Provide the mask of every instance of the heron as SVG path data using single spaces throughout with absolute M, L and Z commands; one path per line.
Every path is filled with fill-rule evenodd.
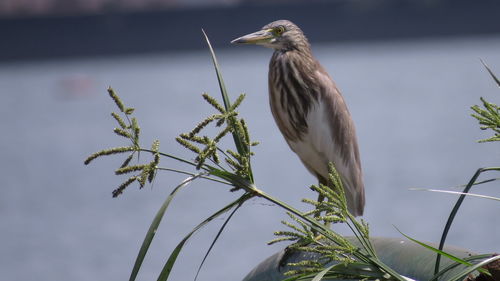
M 254 44 L 275 49 L 269 64 L 268 84 L 271 112 L 278 127 L 292 151 L 296 153 L 304 165 L 318 180 L 322 185 L 328 185 L 329 171 L 329 162 L 333 163 L 343 183 L 348 208 L 349 212 L 355 216 L 363 215 L 365 200 L 363 179 L 360 156 L 354 123 L 345 101 L 335 83 L 327 72 L 315 58 L 312 53 L 310 43 L 300 28 L 289 20 L 278 20 L 265 25 L 261 30 L 242 36 L 230 42 L 234 44 Z M 324 200 L 320 195 L 318 201 Z

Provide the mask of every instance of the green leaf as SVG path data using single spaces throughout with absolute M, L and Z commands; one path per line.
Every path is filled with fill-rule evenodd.
M 216 72 L 218 81 L 222 96 L 225 108 L 227 110 L 231 107 L 230 103 L 226 88 L 222 76 L 218 62 L 213 49 L 207 35 L 203 29 L 202 30 L 202 31 L 205 37 L 205 39 L 208 45 L 212 58 L 213 62 Z
M 171 254 L 164 266 L 157 280 L 162 281 L 168 280 L 169 275 L 175 263 L 180 252 L 186 243 L 192 235 L 205 225 L 211 221 L 229 210 L 235 206 L 240 205 L 249 198 L 247 193 L 239 198 L 213 214 L 195 227 L 191 232 L 187 234 L 177 246 Z
M 212 59 L 217 76 L 218 81 L 224 104 L 226 111 L 228 111 L 231 107 L 228 94 L 225 85 L 215 53 L 212 47 L 207 35 L 203 29 L 202 31 L 204 35 L 212 57 Z M 244 146 L 244 136 L 239 133 L 237 126 L 236 118 L 232 117 L 230 121 L 233 128 L 232 133 L 234 142 L 239 154 L 246 155 L 248 151 L 248 147 Z M 251 182 L 254 182 L 251 167 L 249 170 L 249 178 Z
M 364 263 L 355 262 L 346 265 L 342 263 L 335 264 L 328 267 L 320 272 L 316 274 L 311 274 L 298 278 L 297 281 L 319 281 L 325 278 L 328 280 L 338 279 L 339 275 L 344 276 L 349 276 L 354 277 L 347 279 L 352 279 L 356 276 L 356 280 L 363 278 L 370 280 L 387 280 L 389 276 L 375 267 Z M 403 280 L 413 280 L 407 277 L 403 277 Z
M 328 267 L 314 276 L 314 278 L 310 281 L 318 281 L 322 280 L 322 279 L 326 273 L 330 271 L 335 265 L 332 265 Z
M 476 270 L 480 271 L 484 274 L 489 275 L 491 275 L 488 271 L 481 267 L 499 259 L 500 259 L 500 254 L 496 256 L 492 257 L 472 266 L 469 267 L 454 276 L 447 281 L 456 281 L 461 280 L 466 276 Z
M 460 258 L 433 247 L 429 245 L 412 238 L 402 232 L 396 227 L 395 227 L 398 232 L 399 232 L 408 239 L 432 251 L 448 258 L 454 261 L 467 266 L 472 266 L 472 264 Z
M 217 234 L 211 244 L 198 268 L 196 275 L 194 279 L 196 281 L 200 271 L 204 264 L 213 247 L 217 241 L 221 234 L 232 217 L 236 212 L 242 205 L 245 201 L 243 201 L 238 205 L 237 205 L 235 209 L 232 211 L 223 224 L 219 230 Z
M 500 201 L 500 198 L 496 197 L 478 194 L 471 193 L 467 193 L 454 191 L 444 190 L 431 189 L 427 189 L 421 188 L 423 189 L 416 189 L 414 188 L 410 190 L 416 190 L 427 191 L 443 193 L 453 194 L 469 196 L 493 200 Z
M 455 204 L 448 218 L 442 233 L 439 245 L 439 249 L 443 249 L 447 236 L 452 224 L 455 217 L 462 203 L 465 198 L 465 194 L 461 194 L 459 198 Z M 467 184 L 462 193 L 467 193 L 468 193 L 473 186 L 476 182 L 480 174 L 487 171 L 500 171 L 500 167 L 487 167 L 485 168 L 481 168 L 477 170 Z M 439 266 L 441 257 L 441 255 L 437 255 L 434 272 L 434 274 L 437 274 L 439 270 Z
M 440 277 L 447 272 L 462 264 L 456 262 L 449 265 L 442 269 L 429 280 L 427 281 L 434 281 L 439 280 Z M 492 256 L 492 254 L 485 254 L 481 255 L 477 255 L 464 258 L 464 260 L 469 261 L 482 260 L 486 258 L 488 258 Z
M 180 189 L 188 184 L 197 178 L 203 176 L 204 173 L 200 173 L 196 175 L 189 177 L 182 181 L 170 194 L 164 202 L 155 216 L 151 225 L 142 244 L 134 265 L 129 281 L 135 280 L 139 271 L 145 256 L 154 237 L 161 221 L 167 208 L 172 200 Z
M 492 77 L 499 87 L 500 87 L 500 81 L 492 71 L 482 59 L 480 59 L 480 60 L 483 65 L 487 70 Z

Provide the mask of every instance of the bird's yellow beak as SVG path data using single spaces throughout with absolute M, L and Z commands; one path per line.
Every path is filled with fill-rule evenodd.
M 267 30 L 262 30 L 249 34 L 243 36 L 238 38 L 231 41 L 231 44 L 267 44 L 271 42 L 275 37 L 272 31 L 272 29 L 265 29 Z

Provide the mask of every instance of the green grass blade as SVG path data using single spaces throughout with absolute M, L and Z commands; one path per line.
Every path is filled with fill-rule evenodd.
M 371 279 L 375 279 L 382 280 L 387 279 L 386 274 L 382 272 L 377 268 L 363 263 L 359 263 L 351 263 L 346 265 L 344 264 L 337 264 L 332 268 L 331 273 L 341 274 L 351 276 L 362 277 Z M 331 274 L 326 274 L 327 277 Z
M 462 264 L 458 263 L 455 263 L 457 262 L 453 263 L 444 268 L 436 274 L 429 280 L 427 281 L 435 281 L 439 279 L 442 275 L 460 265 Z M 471 262 L 469 261 L 482 260 L 488 258 L 492 256 L 492 254 L 484 254 L 482 255 L 477 255 L 465 258 L 463 259 L 466 261 Z
M 383 262 L 376 258 L 370 257 L 369 260 L 369 262 L 387 273 L 394 279 L 402 281 L 411 281 L 412 279 L 406 277 L 401 275 L 390 267 L 383 263 Z
M 217 76 L 218 81 L 225 108 L 228 111 L 231 105 L 227 91 L 217 59 L 214 51 L 207 35 L 203 29 L 202 31 L 203 33 L 211 54 L 212 59 Z M 237 119 L 233 117 L 231 121 L 232 125 L 234 129 L 232 133 L 234 142 L 237 150 L 239 154 L 243 155 L 247 154 L 249 148 L 245 146 L 243 140 L 244 136 L 240 135 L 235 123 Z M 250 181 L 254 183 L 251 167 L 249 170 Z
M 314 276 L 314 278 L 310 281 L 318 281 L 322 280 L 326 273 L 327 273 L 336 265 L 332 265 L 328 267 L 323 270 Z
M 432 251 L 448 258 L 454 261 L 467 266 L 472 266 L 472 264 L 471 263 L 453 255 L 433 247 L 429 245 L 412 238 L 402 232 L 396 227 L 395 227 L 397 231 L 401 233 L 403 236 L 412 241 Z
M 250 191 L 255 188 L 255 185 L 244 178 L 238 175 L 225 171 L 224 171 L 217 169 L 213 169 L 207 172 L 211 173 L 210 174 L 220 178 L 232 184 L 236 187 L 241 188 L 247 191 Z
M 448 281 L 454 281 L 463 280 L 464 277 L 476 270 L 480 271 L 485 274 L 490 275 L 491 275 L 488 271 L 482 268 L 482 266 L 486 265 L 492 262 L 500 259 L 500 254 L 496 256 L 492 257 L 470 267 L 466 269 L 449 279 Z
M 180 252 L 186 243 L 192 235 L 205 225 L 211 221 L 229 210 L 235 206 L 242 204 L 244 201 L 248 200 L 248 194 L 245 194 L 213 214 L 195 227 L 190 233 L 188 233 L 176 247 L 170 255 L 161 272 L 157 280 L 160 281 L 164 281 L 168 280 L 169 275 L 175 263 Z
M 338 279 L 338 275 L 345 276 L 352 276 L 352 278 L 356 277 L 356 279 L 364 278 L 368 280 L 387 280 L 388 278 L 386 274 L 378 269 L 377 267 L 363 263 L 355 262 L 346 265 L 341 263 L 339 264 L 334 264 L 328 267 L 319 273 L 315 274 L 311 274 L 304 276 L 298 278 L 297 281 L 319 281 L 323 279 L 329 280 L 333 280 Z M 407 277 L 402 276 L 402 280 L 407 280 L 405 281 L 414 280 Z
M 203 259 L 197 271 L 194 281 L 196 281 L 201 269 L 203 266 L 205 262 L 213 247 L 218 240 L 221 234 L 232 217 L 236 212 L 242 205 L 245 201 L 243 201 L 238 205 L 237 205 L 227 218 L 219 230 L 216 236 L 212 242 Z
M 228 94 L 225 85 L 216 56 L 212 46 L 205 31 L 202 28 L 202 31 L 204 35 L 209 48 L 216 73 L 223 100 L 226 111 L 227 110 L 231 107 Z
M 493 72 L 481 58 L 480 60 L 483 65 L 487 70 L 492 77 L 499 87 L 500 87 L 500 81 Z
M 439 245 L 439 250 L 443 249 L 448 233 L 451 227 L 453 221 L 462 203 L 465 198 L 465 195 L 460 195 L 451 212 L 444 227 L 443 231 Z M 499 167 L 490 167 L 486 168 L 481 168 L 476 171 L 473 176 L 469 181 L 465 188 L 464 187 L 463 193 L 468 193 L 472 187 L 476 182 L 480 174 L 486 171 L 491 171 L 495 170 L 499 171 L 500 169 Z M 436 260 L 434 274 L 437 274 L 439 271 L 439 267 L 440 263 L 441 255 L 438 254 Z
M 473 186 L 475 186 L 492 182 L 500 180 L 500 178 L 490 178 L 492 179 L 481 180 L 483 181 L 478 181 L 473 184 Z M 442 190 L 453 189 L 465 188 L 467 185 L 468 184 L 463 184 L 464 185 L 451 186 L 439 188 Z M 418 191 L 425 190 L 434 190 L 438 188 L 424 188 L 412 187 L 408 189 L 410 190 L 414 190 Z
M 202 176 L 205 173 L 201 173 L 194 176 L 188 177 L 177 186 L 170 194 L 164 202 L 158 211 L 153 220 L 149 228 L 145 238 L 142 244 L 129 279 L 129 281 L 133 281 L 135 280 L 140 269 L 145 256 L 153 239 L 155 235 L 159 225 L 170 203 L 180 189 L 188 184 L 197 178 Z
M 157 153 L 162 156 L 175 160 L 176 160 L 183 163 L 188 164 L 195 167 L 197 166 L 197 163 L 180 158 L 170 154 L 160 152 L 156 152 L 149 149 L 140 148 L 139 151 L 146 152 L 153 154 Z
M 424 188 L 420 189 L 414 188 L 410 190 L 425 191 L 426 191 L 451 194 L 463 195 L 468 196 L 481 198 L 493 200 L 498 201 L 500 201 L 500 198 L 496 197 L 478 194 L 471 193 L 467 193 L 454 191 L 443 190 L 433 189 L 426 189 Z

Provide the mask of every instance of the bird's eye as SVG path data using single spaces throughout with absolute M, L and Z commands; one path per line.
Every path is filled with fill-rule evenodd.
M 277 26 L 279 27 L 275 28 L 275 33 L 278 35 L 280 35 L 284 33 L 285 31 L 285 30 L 284 26 Z

